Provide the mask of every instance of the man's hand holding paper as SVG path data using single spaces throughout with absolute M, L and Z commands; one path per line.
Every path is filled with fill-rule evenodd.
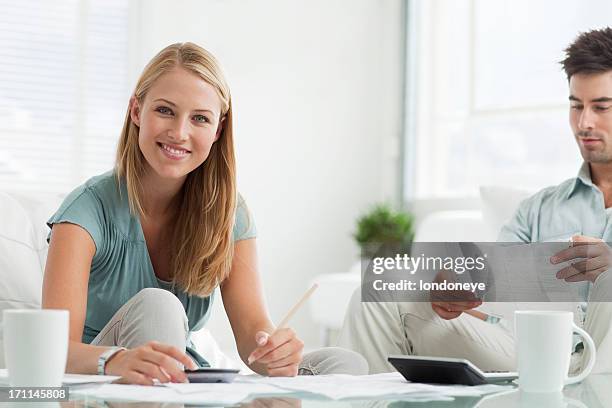
M 589 281 L 594 283 L 600 274 L 608 270 L 612 265 L 612 250 L 607 243 L 598 238 L 578 235 L 572 238 L 572 245 L 568 248 L 561 251 L 552 256 L 550 260 L 552 264 L 558 264 L 580 258 L 579 262 L 575 262 L 557 271 L 556 278 L 571 282 Z

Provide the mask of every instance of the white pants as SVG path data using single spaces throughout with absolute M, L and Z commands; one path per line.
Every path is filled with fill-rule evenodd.
M 173 346 L 185 351 L 189 334 L 188 321 L 184 308 L 179 299 L 170 292 L 162 289 L 154 288 L 147 288 L 140 291 L 121 307 L 91 343 L 96 345 L 107 346 L 120 346 L 128 348 L 133 348 L 153 340 Z M 299 374 L 304 375 L 333 374 L 352 374 L 357 375 L 366 374 L 368 370 L 367 364 L 363 358 L 355 352 L 335 347 L 328 347 L 313 351 L 304 355 L 299 367 Z
M 382 302 L 362 303 L 359 288 L 352 297 L 338 341 L 339 346 L 353 350 L 363 355 L 368 362 L 371 373 L 389 372 L 395 370 L 387 360 L 388 355 L 398 354 L 461 358 L 468 359 L 484 370 L 516 370 L 514 342 L 513 310 L 576 310 L 576 304 L 568 303 L 494 303 L 483 305 L 482 309 L 505 316 L 499 324 L 491 324 L 464 313 L 454 320 L 444 320 L 433 311 L 429 302 Z M 612 302 L 589 302 L 583 328 L 592 336 L 597 348 L 597 358 L 593 373 L 612 373 L 612 335 L 610 328 L 612 321 Z M 591 290 L 591 298 L 600 299 L 610 298 L 609 289 L 612 279 L 610 273 L 603 273 Z M 576 353 L 572 356 L 571 372 L 579 371 L 588 354 Z M 575 313 L 575 321 L 582 326 L 582 320 Z

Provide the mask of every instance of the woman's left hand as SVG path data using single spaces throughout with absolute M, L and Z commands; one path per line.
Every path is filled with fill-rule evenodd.
M 247 360 L 249 365 L 253 363 L 257 362 L 265 366 L 269 376 L 296 376 L 298 372 L 298 368 L 299 364 L 302 360 L 302 354 L 304 343 L 298 338 L 293 330 L 289 328 L 283 328 L 275 331 L 272 336 L 263 331 L 256 332 L 255 339 L 258 347 L 251 353 Z

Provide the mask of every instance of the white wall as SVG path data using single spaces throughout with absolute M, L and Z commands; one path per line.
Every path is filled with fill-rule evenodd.
M 138 37 L 135 45 L 139 54 L 133 76 L 159 50 L 172 42 L 193 41 L 212 51 L 224 66 L 233 94 L 240 189 L 254 214 L 259 233 L 260 266 L 271 316 L 276 323 L 317 274 L 347 270 L 357 257 L 357 249 L 351 238 L 355 217 L 379 199 L 394 199 L 396 180 L 396 148 L 401 122 L 401 0 L 317 0 L 311 1 L 259 0 L 157 1 L 140 2 Z M 309 348 L 318 346 L 318 332 L 305 307 L 291 323 Z M 210 325 L 224 349 L 232 348 L 233 338 L 218 303 Z

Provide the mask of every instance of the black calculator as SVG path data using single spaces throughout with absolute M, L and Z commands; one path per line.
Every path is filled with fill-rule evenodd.
M 194 370 L 185 370 L 185 373 L 190 383 L 231 383 L 238 374 L 240 370 L 236 369 L 229 369 L 207 368 L 201 368 Z
M 482 371 L 467 359 L 398 355 L 393 355 L 388 357 L 388 361 L 400 372 L 405 379 L 411 382 L 422 383 L 449 384 L 474 385 L 509 382 L 518 378 L 518 372 L 502 371 Z

